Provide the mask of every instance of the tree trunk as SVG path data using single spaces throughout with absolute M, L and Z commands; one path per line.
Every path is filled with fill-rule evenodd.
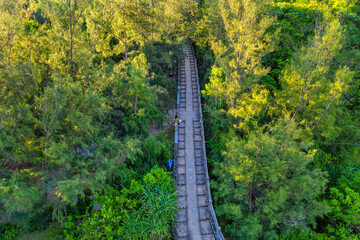
M 240 66 L 240 52 L 237 52 L 237 61 L 236 59 L 237 65 L 237 74 L 240 75 L 240 68 L 239 70 Z
M 126 61 L 128 57 L 127 54 L 128 49 L 127 42 L 127 36 L 126 27 L 125 14 L 123 14 L 123 18 L 124 30 L 124 35 L 125 51 L 125 59 Z
M 153 41 L 154 29 L 154 23 L 152 19 L 151 24 L 151 42 L 153 45 Z M 151 0 L 151 3 L 153 12 L 152 12 L 154 16 L 154 0 Z
M 69 22 L 70 40 L 69 54 L 70 56 L 70 73 L 72 76 L 73 72 L 73 32 L 74 28 L 73 23 L 74 17 L 72 12 L 73 8 L 72 10 L 71 0 L 68 0 L 69 12 Z M 76 0 L 75 1 L 76 3 Z M 75 12 L 75 9 L 74 10 Z
M 337 94 L 335 93 L 332 98 L 330 102 L 327 106 L 325 110 L 321 116 L 320 116 L 318 120 L 313 126 L 311 130 L 311 133 L 314 129 L 319 123 L 323 117 L 325 115 L 332 104 Z
M 251 214 L 252 210 L 252 188 L 253 182 L 252 180 L 250 184 L 249 195 L 249 211 Z
M 138 97 L 136 94 L 134 104 L 134 114 L 136 114 L 137 110 Z

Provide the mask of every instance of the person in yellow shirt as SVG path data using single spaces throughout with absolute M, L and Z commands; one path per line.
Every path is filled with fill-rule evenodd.
M 173 119 L 175 127 L 175 131 L 179 130 L 178 129 L 178 126 L 180 122 L 179 115 L 179 113 L 177 112 L 174 119 Z

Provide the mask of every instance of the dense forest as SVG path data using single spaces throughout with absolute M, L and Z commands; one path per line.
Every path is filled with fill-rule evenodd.
M 198 22 L 194 38 L 197 43 L 197 56 L 201 63 L 203 86 L 202 94 L 205 101 L 206 124 L 208 154 L 212 164 L 213 194 L 218 219 L 222 226 L 224 235 L 232 239 L 359 239 L 360 233 L 360 114 L 360 4 L 356 1 L 331 0 L 327 1 L 281 1 L 271 2 L 251 0 L 208 0 L 201 5 L 201 18 Z
M 19 233 L 49 229 L 51 239 L 111 239 L 123 237 L 129 239 L 146 239 L 171 236 L 171 222 L 174 216 L 176 194 L 170 172 L 164 170 L 164 162 L 172 156 L 171 132 L 162 127 L 170 121 L 166 111 L 176 102 L 177 82 L 172 76 L 176 71 L 178 59 L 182 57 L 181 45 L 189 16 L 194 15 L 197 7 L 193 1 L 124 1 L 102 0 L 44 0 L 39 1 L 23 0 L 2 0 L 0 6 L 0 56 L 1 60 L 0 89 L 0 205 L 0 239 L 11 239 Z
M 287 0 L 283 1 L 235 0 L 0 0 L 0 239 L 171 239 L 177 197 L 171 172 L 165 169 L 165 161 L 173 156 L 171 113 L 176 102 L 177 86 L 176 76 L 184 45 L 189 42 L 194 45 L 198 61 L 213 204 L 224 236 L 228 239 L 360 239 L 360 3 L 356 0 Z

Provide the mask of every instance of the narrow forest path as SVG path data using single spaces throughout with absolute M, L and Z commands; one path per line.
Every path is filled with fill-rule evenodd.
M 200 92 L 195 59 L 193 49 L 189 46 L 183 49 L 187 56 L 182 62 L 179 73 L 180 97 L 180 101 L 178 105 L 178 111 L 183 122 L 179 128 L 178 133 L 178 143 L 176 147 L 175 160 L 175 169 L 174 169 L 178 194 L 178 201 L 179 209 L 177 213 L 177 218 L 175 222 L 175 231 L 174 233 L 175 239 L 201 240 L 224 239 L 218 226 L 211 202 L 211 198 L 207 168 L 202 119 L 200 97 Z

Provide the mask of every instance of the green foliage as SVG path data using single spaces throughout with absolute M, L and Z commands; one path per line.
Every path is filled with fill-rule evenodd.
M 191 21 L 197 8 L 194 0 L 183 1 L 111 1 L 107 0 L 31 1 L 1 1 L 0 6 L 0 191 L 0 221 L 8 221 L 29 230 L 33 229 L 33 222 L 47 222 L 53 219 L 60 224 L 64 224 L 64 217 L 75 212 L 84 212 L 84 206 L 90 196 L 98 196 L 111 185 L 126 178 L 122 174 L 132 168 L 140 174 L 144 174 L 170 156 L 171 147 L 163 133 L 149 134 L 150 125 L 160 128 L 167 119 L 164 113 L 171 105 L 177 91 L 176 82 L 173 78 L 179 58 L 184 35 L 190 32 L 189 25 L 181 20 Z
M 175 104 L 177 92 L 178 90 L 176 81 L 173 77 L 178 69 L 177 66 L 181 59 L 184 55 L 181 44 L 170 44 L 158 42 L 153 42 L 152 44 L 148 44 L 144 46 L 142 50 L 145 54 L 148 60 L 150 66 L 150 70 L 154 75 L 150 80 L 150 84 L 153 85 L 158 86 L 160 91 L 159 98 L 163 106 L 167 106 L 171 107 Z
M 145 159 L 151 163 L 151 165 L 154 165 L 157 161 L 159 159 L 168 159 L 171 155 L 168 151 L 169 147 L 166 143 L 166 141 L 163 133 L 159 136 L 155 134 L 152 134 L 145 139 L 144 144 Z
M 267 75 L 265 75 L 265 76 L 261 78 L 261 84 L 265 85 L 267 88 L 273 92 L 276 90 L 278 84 L 277 83 L 271 76 Z
M 225 77 L 222 69 L 215 66 L 213 66 L 209 77 L 209 81 L 210 82 L 205 85 L 205 90 L 202 90 L 202 94 L 206 97 L 207 97 L 209 104 L 213 105 L 213 107 L 218 108 L 222 108 L 226 107 L 226 103 L 225 82 Z
M 318 27 L 317 32 L 310 46 L 306 48 L 304 47 L 295 55 L 290 63 L 285 68 L 280 79 L 282 89 L 276 94 L 279 108 L 283 111 L 287 113 L 291 110 L 291 118 L 290 122 L 298 120 L 303 125 L 310 131 L 313 131 L 318 125 L 324 116 L 328 119 L 324 120 L 327 124 L 325 129 L 319 129 L 326 132 L 320 133 L 325 137 L 330 137 L 334 127 L 331 124 L 333 120 L 328 112 L 331 105 L 335 103 L 347 89 L 348 86 L 354 75 L 347 67 L 338 66 L 338 68 L 333 76 L 329 73 L 331 61 L 341 48 L 342 35 L 340 29 L 340 22 L 337 20 L 333 20 L 326 25 Z M 298 87 L 294 88 L 295 84 Z
M 208 43 L 215 56 L 215 61 L 216 67 L 213 68 L 209 78 L 210 82 L 205 88 L 207 92 L 203 92 L 213 98 L 217 102 L 220 95 L 223 102 L 221 108 L 236 119 L 234 125 L 247 133 L 253 126 L 252 122 L 254 122 L 262 116 L 265 108 L 268 103 L 268 97 L 269 91 L 260 83 L 262 78 L 268 73 L 269 69 L 261 64 L 262 58 L 273 50 L 275 40 L 279 30 L 271 31 L 270 27 L 273 23 L 275 19 L 264 11 L 268 7 L 266 3 L 254 1 L 245 1 L 232 0 L 218 1 L 212 0 L 203 3 L 203 19 L 198 23 L 195 39 L 199 39 L 201 45 Z M 224 75 L 222 77 L 216 72 L 220 72 Z
M 293 233 L 287 236 L 280 237 L 280 239 L 304 239 L 321 240 L 326 239 L 330 240 L 341 239 L 355 240 L 359 238 L 360 233 L 359 229 L 360 209 L 360 187 L 359 189 L 360 172 L 358 171 L 350 177 L 342 177 L 340 178 L 336 187 L 331 187 L 327 197 L 324 201 L 324 203 L 330 210 L 322 220 L 322 229 L 321 233 L 313 231 L 307 233 L 303 231 L 299 233 Z
M 259 132 L 249 134 L 247 140 L 242 140 L 236 137 L 231 137 L 223 153 L 225 160 L 215 165 L 214 172 L 220 181 L 213 184 L 216 190 L 215 197 L 222 202 L 217 209 L 217 213 L 225 218 L 228 223 L 227 231 L 233 238 L 265 239 L 274 238 L 280 230 L 284 233 L 299 229 L 308 229 L 307 225 L 315 225 L 315 219 L 327 212 L 327 208 L 315 199 L 324 192 L 326 181 L 326 174 L 318 169 L 311 167 L 315 150 L 311 148 L 311 144 L 306 143 L 302 131 L 293 124 L 286 129 L 284 119 L 281 124 L 276 126 L 269 132 Z
M 3 240 L 11 240 L 16 239 L 16 238 L 19 234 L 20 233 L 20 229 L 17 228 L 16 225 L 11 224 L 7 223 L 1 223 L 0 226 L 0 239 Z
M 357 40 L 359 35 L 359 13 L 357 5 L 352 2 L 331 1 L 327 2 L 311 1 L 275 1 L 266 9 L 266 3 L 239 1 L 210 1 L 202 1 L 202 17 L 198 24 L 194 39 L 198 42 L 197 56 L 204 57 L 213 54 L 215 60 L 201 63 L 204 88 L 202 92 L 204 100 L 205 131 L 208 142 L 208 155 L 213 167 L 214 180 L 212 184 L 218 218 L 226 237 L 237 239 L 358 239 L 358 226 L 342 223 L 349 207 L 342 199 L 356 206 L 357 192 L 339 186 L 342 176 L 351 177 L 358 172 L 359 146 L 358 72 L 359 45 Z M 259 59 L 260 64 L 254 68 L 248 67 L 253 61 L 243 58 L 256 41 L 248 43 L 253 36 L 263 41 L 251 57 Z M 256 12 L 250 16 L 241 12 L 250 6 L 255 6 L 245 13 Z M 263 20 L 269 24 L 263 32 L 260 25 Z M 236 60 L 236 49 L 244 49 Z M 247 30 L 246 40 L 238 42 Z M 252 22 L 253 29 L 242 22 Z M 339 213 L 334 211 L 335 198 Z M 248 70 L 257 68 L 253 73 Z M 339 191 L 336 195 L 334 188 Z
M 149 173 L 145 175 L 141 181 L 135 180 L 131 180 L 130 186 L 124 187 L 119 192 L 113 188 L 108 188 L 103 196 L 99 197 L 92 202 L 101 206 L 101 211 L 94 210 L 82 216 L 69 216 L 64 226 L 64 233 L 65 239 L 98 239 L 102 238 L 111 239 L 136 239 L 169 238 L 171 234 L 170 224 L 175 216 L 176 204 L 176 195 L 174 190 L 173 181 L 169 173 L 162 169 L 158 168 L 153 168 Z
M 1 211 L 3 220 L 11 220 L 18 224 L 18 225 L 23 226 L 26 228 L 30 228 L 30 219 L 43 211 L 44 210 L 38 207 L 41 202 L 40 193 L 36 187 L 29 185 L 29 181 L 33 181 L 39 177 L 37 174 L 27 169 L 25 169 L 16 175 L 12 175 L 10 179 L 2 179 L 0 182 L 0 200 L 4 207 L 8 211 Z
M 357 239 L 360 234 L 359 224 L 360 220 L 360 171 L 358 171 L 350 178 L 342 177 L 339 179 L 338 186 L 330 188 L 329 193 L 329 197 L 325 200 L 325 204 L 332 210 L 330 212 L 327 216 L 327 220 L 328 224 L 326 227 L 326 231 L 328 236 L 332 236 L 333 239 Z
M 6 221 L 31 231 L 53 219 L 64 226 L 64 237 L 70 239 L 127 238 L 140 239 L 169 238 L 175 203 L 171 177 L 156 167 L 171 155 L 171 145 L 162 132 L 154 134 L 167 119 L 164 113 L 173 103 L 178 90 L 175 79 L 179 61 L 183 56 L 181 43 L 190 36 L 198 46 L 196 50 L 203 89 L 205 130 L 215 192 L 215 205 L 222 226 L 229 237 L 256 239 L 357 239 L 359 234 L 358 217 L 359 187 L 358 178 L 360 149 L 359 30 L 360 8 L 356 1 L 332 0 L 326 1 L 304 0 L 285 1 L 213 0 L 116 1 L 108 0 L 28 0 L 0 1 L 0 222 Z M 6 234 L 2 228 L 1 235 L 14 237 L 18 228 L 6 222 Z M 90 211 L 94 203 L 101 205 L 102 211 Z M 330 211 L 321 218 L 326 208 Z

